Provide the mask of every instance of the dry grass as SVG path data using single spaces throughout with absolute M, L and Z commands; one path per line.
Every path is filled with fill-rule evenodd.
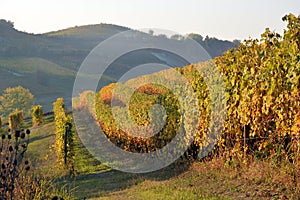
M 103 198 L 95 198 L 98 199 L 181 199 L 300 199 L 299 185 L 298 188 L 295 184 L 293 175 L 291 165 L 287 163 L 283 163 L 279 166 L 274 165 L 270 160 L 266 161 L 253 160 L 248 164 L 237 164 L 229 167 L 225 167 L 223 159 L 218 158 L 211 161 L 200 163 L 194 163 L 186 172 L 164 180 L 155 180 L 145 178 L 143 182 L 139 182 L 127 189 L 121 191 L 113 192 L 109 194 L 104 194 Z M 297 174 L 299 181 L 300 179 L 299 174 Z

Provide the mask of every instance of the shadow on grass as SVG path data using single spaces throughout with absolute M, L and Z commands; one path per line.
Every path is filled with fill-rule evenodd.
M 31 137 L 29 140 L 29 143 L 33 143 L 33 142 L 47 138 L 53 136 L 53 134 L 46 134 L 48 135 L 43 135 Z
M 171 165 L 155 172 L 140 174 L 127 173 L 115 170 L 111 170 L 93 174 L 87 174 L 79 175 L 72 179 L 66 178 L 64 183 L 75 188 L 73 192 L 75 197 L 78 199 L 94 197 L 98 197 L 105 196 L 112 192 L 121 191 L 143 182 L 146 180 L 162 181 L 175 177 L 188 170 L 192 163 L 193 162 L 184 162 L 179 160 Z

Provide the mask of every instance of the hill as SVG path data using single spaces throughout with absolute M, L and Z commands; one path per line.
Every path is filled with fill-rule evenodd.
M 85 58 L 94 47 L 104 40 L 113 35 L 125 31 L 132 29 L 110 24 L 101 24 L 78 26 L 42 34 L 32 34 L 16 30 L 12 22 L 2 19 L 0 22 L 0 69 L 2 78 L 1 83 L 0 90 L 17 85 L 21 85 L 31 90 L 36 97 L 37 103 L 41 103 L 45 108 L 49 109 L 56 97 L 64 97 L 67 101 L 67 105 L 70 105 L 72 88 L 76 72 Z M 171 54 L 168 54 L 168 60 L 165 59 L 165 52 L 153 50 L 142 50 L 131 52 L 122 56 L 113 62 L 105 73 L 105 84 L 112 83 L 130 69 L 141 64 L 150 63 L 158 63 L 170 65 L 173 67 L 181 67 L 190 64 L 185 61 Z M 213 57 L 221 55 L 225 50 L 235 47 L 235 43 L 207 37 L 203 40 L 199 40 L 202 36 L 195 34 L 189 35 L 202 45 Z M 176 40 L 175 36 L 170 38 L 165 37 L 164 39 L 169 41 Z
M 62 67 L 48 60 L 36 57 L 18 57 L 16 58 L 0 58 L 0 90 L 3 90 L 8 87 L 15 87 L 21 85 L 26 88 L 29 88 L 35 97 L 36 101 L 35 104 L 40 104 L 44 106 L 44 110 L 52 110 L 51 99 L 57 98 L 61 96 L 65 97 L 71 94 L 67 91 L 72 88 L 72 83 L 75 73 L 75 71 Z
M 93 24 L 95 25 L 91 25 L 77 26 L 61 30 L 46 33 L 43 35 L 52 36 L 58 36 L 73 37 L 86 39 L 97 38 L 102 38 L 104 39 L 110 36 L 119 32 L 125 31 L 131 29 L 124 27 L 120 26 L 111 24 Z
M 48 117 L 43 125 L 33 128 L 29 145 L 31 149 L 28 153 L 31 159 L 33 170 L 51 177 L 46 168 L 54 169 L 53 174 L 63 174 L 51 184 L 63 190 L 64 195 L 71 194 L 73 198 L 67 199 L 84 199 L 88 198 L 103 199 L 300 199 L 299 184 L 300 177 L 299 168 L 299 125 L 300 73 L 298 64 L 300 59 L 300 18 L 290 14 L 282 19 L 288 22 L 288 28 L 282 36 L 267 29 L 262 35 L 261 40 L 247 40 L 234 51 L 227 51 L 224 55 L 213 60 L 216 66 L 222 73 L 224 81 L 226 98 L 221 97 L 219 87 L 210 88 L 201 77 L 206 75 L 218 85 L 223 83 L 213 73 L 210 61 L 175 69 L 178 73 L 172 74 L 170 69 L 132 79 L 124 83 L 114 83 L 102 88 L 97 94 L 87 91 L 75 100 L 78 107 L 71 112 L 76 123 L 78 134 L 74 133 L 74 140 L 75 166 L 76 177 L 67 177 L 66 172 L 61 173 L 53 151 L 49 148 L 58 137 L 54 137 L 55 126 L 52 116 Z M 190 131 L 195 135 L 194 140 L 184 144 L 195 150 L 195 144 L 205 152 L 206 143 L 214 142 L 214 148 L 210 153 L 191 158 L 189 149 L 171 165 L 156 171 L 145 173 L 126 173 L 108 168 L 105 164 L 113 164 L 100 159 L 102 163 L 93 158 L 84 145 L 86 139 L 93 143 L 100 137 L 100 133 L 90 128 L 96 117 L 105 134 L 105 139 L 128 152 L 135 153 L 150 153 L 150 159 L 140 158 L 133 164 L 135 169 L 146 163 L 148 168 L 158 157 L 160 162 L 164 162 L 163 151 L 155 156 L 155 152 L 170 144 L 170 140 L 179 140 L 173 134 L 176 129 Z M 149 125 L 150 137 L 134 136 L 135 124 L 148 126 L 152 120 L 158 126 L 165 117 L 166 121 L 161 130 Z M 93 150 L 105 149 L 101 155 L 107 153 L 112 157 L 115 152 L 102 145 L 93 145 Z M 211 126 L 210 122 L 221 116 L 223 111 L 227 117 L 223 123 Z M 113 163 L 126 165 L 127 156 L 120 156 L 118 160 L 114 158 Z M 168 159 L 183 148 L 182 146 L 177 146 L 167 154 Z M 155 104 L 162 105 L 167 112 L 167 116 L 158 110 L 152 109 Z M 220 112 L 209 114 L 210 107 L 221 107 Z M 209 132 L 208 126 L 221 133 L 220 137 Z M 218 101 L 226 102 L 226 110 L 217 104 Z M 158 84 L 148 84 L 149 80 L 158 80 Z M 10 153 L 15 148 L 11 146 L 5 150 Z M 24 127 L 31 127 L 30 122 L 26 122 Z M 193 113 L 195 113 L 198 120 L 193 119 Z M 95 105 L 96 109 L 91 109 L 90 105 Z M 185 79 L 180 79 L 178 75 L 182 75 Z M 137 123 L 128 123 L 128 119 Z M 121 92 L 113 94 L 113 90 Z M 187 86 L 191 84 L 191 91 Z M 6 171 L 5 165 L 1 168 Z M 164 118 L 156 120 L 160 116 Z M 84 130 L 86 134 L 82 138 Z M 117 125 L 121 122 L 122 127 Z

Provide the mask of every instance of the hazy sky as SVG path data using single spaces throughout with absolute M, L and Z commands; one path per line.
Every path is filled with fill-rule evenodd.
M 61 1 L 55 0 L 0 0 L 0 18 L 13 21 L 18 30 L 34 33 L 42 33 L 70 27 L 77 25 L 95 24 L 102 23 L 110 23 L 129 27 L 134 29 L 147 28 L 155 28 L 166 29 L 183 34 L 194 32 L 205 36 L 216 37 L 222 39 L 245 39 L 250 37 L 255 38 L 259 37 L 266 27 L 281 33 L 285 26 L 281 19 L 284 15 L 289 13 L 300 14 L 300 0 L 176 0 L 80 0 L 82 1 L 70 0 Z

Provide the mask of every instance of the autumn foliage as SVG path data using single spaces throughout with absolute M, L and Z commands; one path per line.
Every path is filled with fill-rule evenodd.
M 96 114 L 99 124 L 111 142 L 127 151 L 136 152 L 151 152 L 168 144 L 175 136 L 179 127 L 183 124 L 187 130 L 193 130 L 195 134 L 194 142 L 189 146 L 193 153 L 196 153 L 205 146 L 204 141 L 216 144 L 212 153 L 230 158 L 242 159 L 246 155 L 251 155 L 259 158 L 274 157 L 279 160 L 286 159 L 295 164 L 299 156 L 300 134 L 300 65 L 300 18 L 291 14 L 286 16 L 282 19 L 287 22 L 287 28 L 282 36 L 268 29 L 261 35 L 261 39 L 249 39 L 241 43 L 238 48 L 230 50 L 211 61 L 192 65 L 175 70 L 186 79 L 198 101 L 190 101 L 188 106 L 182 109 L 180 103 L 185 97 L 183 91 L 187 89 L 182 85 L 182 80 L 176 76 L 172 75 L 172 70 L 164 70 L 151 75 L 147 75 L 130 80 L 123 84 L 119 83 L 114 83 L 102 88 L 95 96 L 94 101 L 95 110 L 91 111 Z M 226 99 L 221 100 L 226 102 L 225 121 L 218 137 L 214 138 L 207 134 L 211 117 L 211 105 L 215 105 L 215 91 L 209 91 L 208 83 L 204 78 L 201 70 L 204 66 L 208 66 L 212 63 L 221 74 L 224 83 Z M 135 130 L 131 124 L 127 124 L 128 117 L 138 125 L 147 127 L 151 120 L 151 107 L 156 104 L 162 105 L 166 112 L 164 118 L 166 122 L 163 128 L 151 137 L 133 137 L 130 133 Z M 199 117 L 196 123 L 188 117 L 193 107 L 199 109 Z M 165 86 L 172 82 L 173 86 L 179 88 L 177 93 Z M 203 74 L 210 79 L 216 79 L 211 74 L 211 68 Z M 115 120 L 115 116 L 119 117 L 127 132 L 119 126 L 119 122 Z M 153 84 L 148 81 L 153 80 L 166 84 Z M 155 129 L 148 129 L 150 135 L 155 132 Z M 125 102 L 127 94 L 131 95 L 129 101 Z M 123 112 L 125 106 L 129 113 Z M 117 87 L 120 93 L 114 93 Z M 111 104 L 115 100 L 119 103 Z

